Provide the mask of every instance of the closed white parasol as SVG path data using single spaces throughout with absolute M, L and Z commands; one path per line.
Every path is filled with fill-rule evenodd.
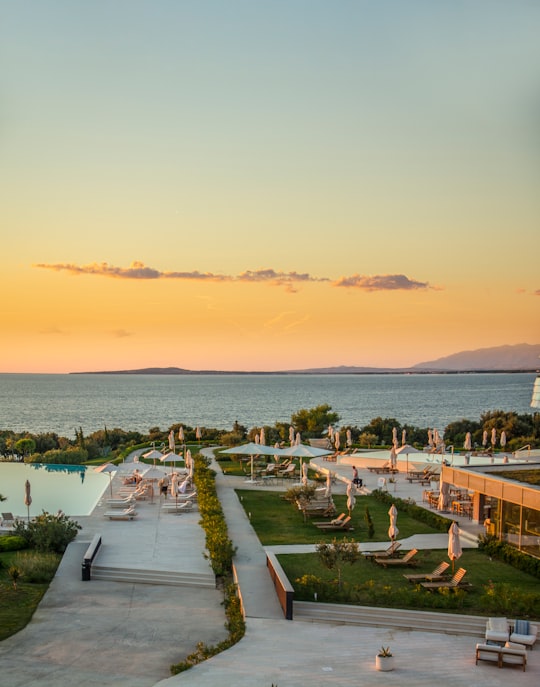
M 25 485 L 25 491 L 24 502 L 27 507 L 27 511 L 28 521 L 29 523 L 30 517 L 30 506 L 32 502 L 31 491 L 31 485 L 29 481 L 30 480 L 26 480 Z
M 393 542 L 399 533 L 399 530 L 397 526 L 397 520 L 398 512 L 396 506 L 392 504 L 388 512 L 389 517 L 390 519 L 390 523 L 388 533 L 389 537 Z
M 356 500 L 354 494 L 355 490 L 355 486 L 352 481 L 348 483 L 347 490 L 347 503 L 348 515 L 351 516 L 356 503 Z
M 457 523 L 453 522 L 449 529 L 448 556 L 452 563 L 452 573 L 454 570 L 455 559 L 456 560 L 460 558 L 462 554 L 462 550 L 460 541 L 459 528 Z

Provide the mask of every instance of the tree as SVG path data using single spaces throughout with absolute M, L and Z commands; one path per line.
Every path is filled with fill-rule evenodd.
M 384 418 L 378 417 L 371 420 L 369 424 L 362 428 L 362 433 L 374 434 L 379 438 L 381 443 L 385 445 L 392 445 L 392 438 L 393 428 L 396 428 L 399 438 L 402 428 L 399 422 L 393 418 Z
M 316 545 L 316 551 L 319 557 L 320 562 L 328 569 L 337 571 L 338 579 L 338 588 L 341 588 L 341 572 L 342 568 L 345 563 L 354 564 L 360 556 L 359 544 L 353 540 L 348 540 L 346 537 L 339 541 L 335 537 L 330 543 L 322 542 Z
M 320 437 L 329 425 L 333 425 L 339 421 L 340 417 L 337 413 L 333 412 L 331 406 L 327 404 L 323 404 L 309 410 L 303 409 L 292 415 L 291 419 L 291 423 L 297 431 L 306 436 L 315 436 Z
M 374 524 L 368 506 L 366 506 L 365 509 L 364 519 L 366 523 L 367 527 L 367 530 L 368 538 L 372 539 L 374 537 L 375 531 Z
M 379 439 L 377 435 L 368 432 L 364 432 L 360 434 L 358 440 L 361 447 L 365 447 L 370 448 L 378 443 Z
M 35 452 L 36 445 L 34 440 L 30 438 L 22 438 L 15 442 L 14 447 L 16 453 L 20 455 L 27 456 Z

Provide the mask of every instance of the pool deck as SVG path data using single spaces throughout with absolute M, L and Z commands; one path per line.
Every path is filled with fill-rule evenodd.
M 247 686 L 312 687 L 366 685 L 432 686 L 435 681 L 450 687 L 505 687 L 513 679 L 523 687 L 537 687 L 540 670 L 540 650 L 529 651 L 527 672 L 515 667 L 499 668 L 487 662 L 475 666 L 474 648 L 478 638 L 443 634 L 283 620 L 266 567 L 266 556 L 235 493 L 236 488 L 259 489 L 240 478 L 224 476 L 217 470 L 217 486 L 231 536 L 238 549 L 235 560 L 246 611 L 247 634 L 237 645 L 184 673 L 170 677 L 169 664 L 182 660 L 201 641 L 214 645 L 226 636 L 221 594 L 217 589 L 101 580 L 81 581 L 81 558 L 94 533 L 101 532 L 104 544 L 97 560 L 99 565 L 203 573 L 209 569 L 204 555 L 204 539 L 196 511 L 178 516 L 163 512 L 158 499 L 138 505 L 139 516 L 133 521 L 110 521 L 103 516 L 108 491 L 91 515 L 77 520 L 84 526 L 76 541 L 71 544 L 46 595 L 26 629 L 0 643 L 0 683 L 2 687 L 104 687 Z M 373 659 L 380 645 L 392 647 L 397 669 L 389 674 L 376 672 Z M 423 488 L 398 477 L 395 495 L 420 501 Z M 327 464 L 340 477 L 334 489 L 343 493 L 351 473 L 351 463 Z M 359 473 L 369 490 L 377 485 L 377 476 L 360 465 Z M 447 535 L 429 535 L 424 547 L 446 547 Z M 461 528 L 471 532 L 469 544 L 474 545 L 475 526 L 466 519 Z M 121 481 L 121 472 L 112 480 L 115 490 Z M 279 485 L 266 488 L 286 489 L 288 485 Z M 121 471 L 131 471 L 133 465 L 126 465 Z M 380 542 L 379 547 L 384 549 L 389 542 Z

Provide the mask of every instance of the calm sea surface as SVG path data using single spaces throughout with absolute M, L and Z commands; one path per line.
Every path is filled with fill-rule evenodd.
M 278 421 L 289 422 L 292 414 L 303 408 L 310 408 L 326 403 L 341 416 L 340 424 L 361 426 L 378 416 L 395 418 L 402 424 L 443 429 L 448 423 L 465 418 L 476 420 L 486 411 L 499 410 L 532 413 L 530 406 L 535 373 L 512 374 L 356 375 L 207 375 L 185 376 L 141 375 L 58 375 L 0 374 L 0 429 L 38 433 L 51 431 L 73 439 L 79 426 L 86 435 L 104 427 L 147 432 L 152 426 L 167 430 L 173 424 L 230 429 L 236 420 L 246 426 L 274 425 Z

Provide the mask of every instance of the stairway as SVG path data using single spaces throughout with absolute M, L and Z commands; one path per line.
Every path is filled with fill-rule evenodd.
M 293 617 L 295 621 L 358 625 L 363 626 L 391 628 L 442 633 L 456 635 L 464 635 L 478 637 L 484 637 L 487 618 L 476 616 L 382 608 L 295 601 Z
M 216 588 L 216 582 L 215 577 L 212 572 L 204 573 L 193 573 L 177 571 L 163 570 L 153 570 L 141 568 L 125 568 L 99 565 L 94 563 L 91 570 L 91 579 L 131 583 L 193 587 Z

